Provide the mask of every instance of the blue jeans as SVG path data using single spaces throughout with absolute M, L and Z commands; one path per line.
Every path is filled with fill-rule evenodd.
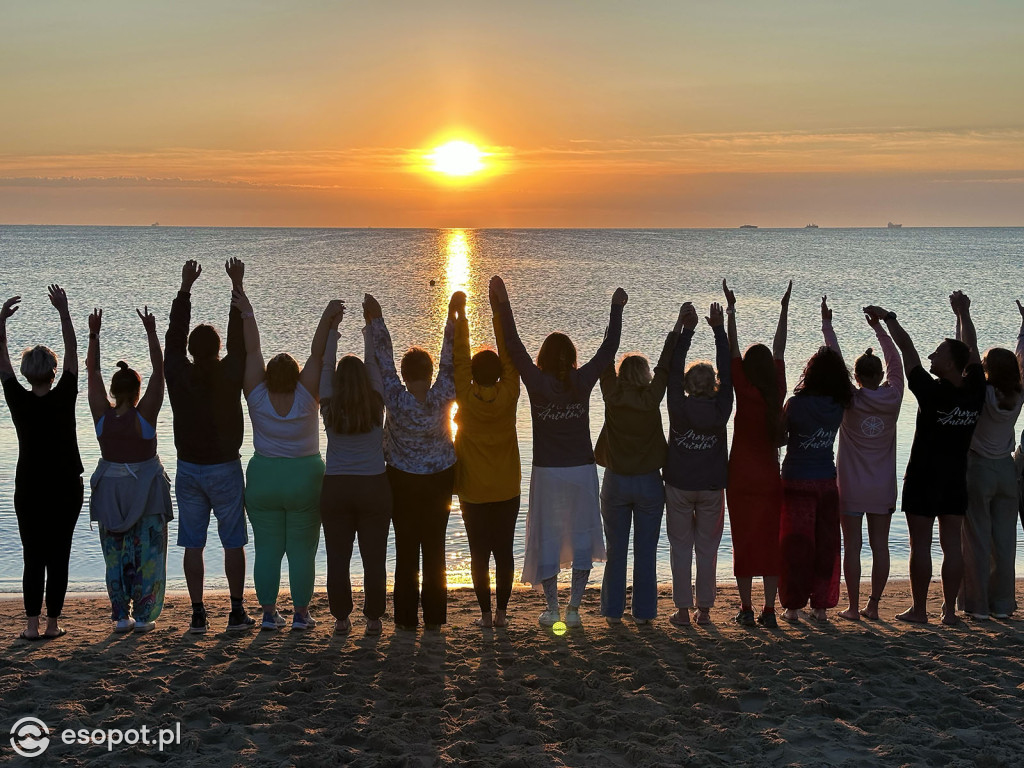
M 219 536 L 224 549 L 242 548 L 248 541 L 244 504 L 245 481 L 240 459 L 231 462 L 211 465 L 200 465 L 178 460 L 175 481 L 175 492 L 178 510 L 178 546 L 188 548 L 205 548 L 207 541 L 207 534 L 210 523 L 211 509 L 217 520 Z
M 607 560 L 601 590 L 601 614 L 608 617 L 620 618 L 625 610 L 627 558 L 631 525 L 635 521 L 634 539 L 632 615 L 638 619 L 653 619 L 657 614 L 657 591 L 656 556 L 665 504 L 665 491 L 659 470 L 642 475 L 620 475 L 606 470 L 601 488 L 601 505 L 607 549 Z

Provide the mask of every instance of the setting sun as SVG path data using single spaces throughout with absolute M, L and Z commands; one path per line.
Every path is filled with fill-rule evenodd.
M 432 163 L 431 170 L 453 176 L 468 176 L 484 170 L 485 166 L 482 159 L 487 155 L 477 147 L 469 142 L 458 140 L 453 140 L 435 148 L 428 157 Z

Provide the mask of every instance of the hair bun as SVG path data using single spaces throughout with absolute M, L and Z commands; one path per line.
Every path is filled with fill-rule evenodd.
M 873 350 L 870 346 L 869 348 L 867 348 L 864 354 L 867 356 L 872 356 L 874 355 Z
M 121 360 L 116 363 L 116 365 L 120 370 L 127 371 L 131 370 L 129 365 L 125 361 Z

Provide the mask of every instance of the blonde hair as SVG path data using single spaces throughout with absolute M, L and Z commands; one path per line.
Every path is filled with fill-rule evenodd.
M 647 358 L 641 354 L 632 353 L 623 357 L 619 363 L 618 374 L 620 380 L 624 383 L 636 386 L 646 386 L 651 383 L 653 377 Z
M 688 366 L 683 379 L 684 389 L 690 396 L 708 398 L 714 397 L 718 390 L 718 382 L 716 373 L 712 365 L 706 361 L 695 361 Z
M 33 385 L 51 383 L 55 377 L 58 364 L 57 355 L 48 347 L 40 345 L 31 348 L 25 349 L 22 354 L 20 369 L 23 376 Z

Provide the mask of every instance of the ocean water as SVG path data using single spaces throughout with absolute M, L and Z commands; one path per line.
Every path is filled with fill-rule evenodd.
M 246 285 L 259 321 L 266 356 L 285 350 L 303 361 L 322 308 L 331 297 L 345 299 L 351 312 L 341 328 L 340 352 L 362 353 L 359 304 L 364 291 L 379 297 L 398 351 L 415 344 L 438 353 L 448 297 L 455 289 L 467 291 L 474 347 L 493 343 L 486 284 L 494 273 L 504 276 L 526 347 L 534 353 L 549 331 L 568 332 L 584 361 L 597 350 L 606 327 L 611 294 L 618 285 L 629 291 L 620 353 L 640 351 L 655 359 L 683 301 L 693 301 L 701 310 L 720 297 L 723 276 L 738 296 L 737 317 L 741 345 L 771 341 L 786 280 L 793 280 L 786 376 L 791 390 L 805 361 L 821 343 L 819 302 L 828 293 L 839 340 L 849 361 L 876 341 L 858 308 L 870 302 L 897 310 L 923 358 L 955 327 L 946 296 L 957 287 L 971 296 L 981 346 L 1014 346 L 1021 319 L 1013 300 L 1024 297 L 1020 266 L 1024 259 L 1024 229 L 608 230 L 399 230 L 50 227 L 0 226 L 0 294 L 22 296 L 22 309 L 8 322 L 8 337 L 16 368 L 19 349 L 42 342 L 62 354 L 59 321 L 46 298 L 46 285 L 57 281 L 67 290 L 84 360 L 88 315 L 94 306 L 104 308 L 103 368 L 108 378 L 117 360 L 125 359 L 148 377 L 145 335 L 134 309 L 146 305 L 156 314 L 161 339 L 184 259 L 198 259 L 205 271 L 193 290 L 193 320 L 225 328 L 231 291 L 222 263 L 232 255 L 246 260 Z M 0 591 L 20 592 L 21 549 L 12 502 L 18 441 L 5 404 L 0 401 Z M 89 527 L 87 506 L 78 525 L 71 562 L 71 590 L 103 590 L 103 565 L 97 533 Z M 469 585 L 469 552 L 456 498 L 447 533 L 448 578 L 453 586 Z M 524 470 L 516 556 L 521 566 L 529 472 L 532 456 L 528 400 L 524 391 L 517 418 Z M 79 441 L 87 478 L 100 456 L 86 402 L 84 379 L 78 406 Z M 890 541 L 893 577 L 907 576 L 907 529 L 901 513 L 895 513 Z M 915 402 L 908 391 L 900 419 L 897 472 L 902 476 L 913 434 Z M 165 401 L 158 423 L 159 452 L 173 480 L 175 466 L 170 403 Z M 212 529 L 207 556 L 207 585 L 225 587 L 218 539 Z M 185 588 L 173 522 L 168 567 L 170 589 Z M 712 335 L 702 322 L 689 357 L 713 359 Z M 731 579 L 731 547 L 727 523 L 719 558 L 719 579 Z M 596 440 L 604 414 L 598 387 L 591 400 L 591 431 Z M 658 555 L 659 580 L 671 581 L 667 539 L 663 534 Z M 322 541 L 318 557 L 317 584 L 325 584 L 326 568 Z M 247 424 L 243 462 L 253 453 Z M 359 560 L 353 557 L 353 580 L 360 581 Z

